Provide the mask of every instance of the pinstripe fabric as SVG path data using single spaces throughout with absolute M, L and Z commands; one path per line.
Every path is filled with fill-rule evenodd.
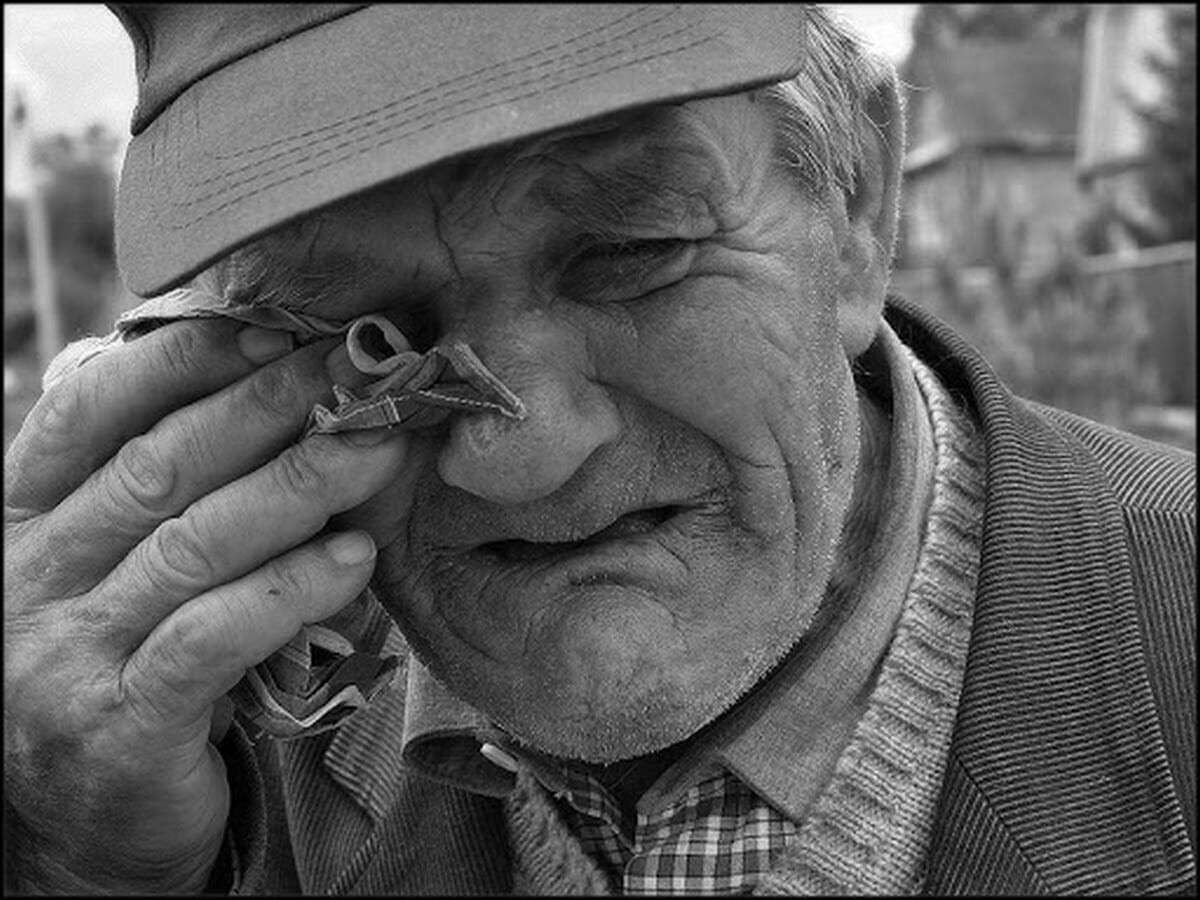
M 1168 746 L 1178 746 L 1183 751 L 1171 758 L 1172 770 L 1185 805 L 1184 818 L 1193 848 L 1196 844 L 1196 769 L 1184 761 L 1196 759 L 1196 658 L 1194 648 L 1196 629 L 1196 527 L 1194 454 L 1130 436 L 1059 410 L 1038 405 L 1037 409 L 1073 434 L 1092 451 L 1111 461 L 1104 471 L 1120 502 L 1129 542 L 1144 552 L 1131 555 L 1138 613 L 1145 643 L 1161 650 L 1149 657 L 1149 674 Z
M 1031 402 L 1028 406 L 1074 436 L 1091 452 L 1106 461 L 1104 475 L 1123 507 L 1184 515 L 1194 527 L 1195 501 L 1195 470 L 1194 453 L 1152 442 L 1085 419 L 1062 410 Z
M 1187 517 L 1188 530 L 1167 528 L 1162 514 L 1139 510 L 1127 512 L 1126 521 L 1132 540 L 1148 546 L 1146 557 L 1134 556 L 1136 582 L 1146 586 L 1139 596 L 1140 606 L 1146 610 L 1143 623 L 1149 645 L 1165 649 L 1151 660 L 1151 681 L 1159 707 L 1164 711 L 1163 725 L 1168 744 L 1181 747 L 1183 752 L 1172 759 L 1173 771 L 1185 801 L 1190 800 L 1184 815 L 1192 845 L 1196 845 L 1196 768 L 1185 761 L 1196 756 L 1196 655 L 1185 650 L 1196 635 L 1196 608 L 1194 603 L 1170 604 L 1164 598 L 1196 595 L 1195 571 L 1196 545 L 1194 516 Z M 1153 535 L 1167 535 L 1167 540 L 1153 541 Z M 1180 561 L 1191 560 L 1191 567 L 1181 566 Z
M 1024 855 L 992 808 L 983 797 L 958 760 L 951 760 L 945 775 L 942 797 L 943 806 L 957 810 L 962 834 L 970 835 L 974 853 L 971 857 L 955 856 L 962 851 L 952 839 L 959 835 L 940 829 L 931 848 L 926 868 L 938 868 L 939 862 L 954 857 L 954 865 L 946 866 L 943 861 L 940 880 L 928 878 L 924 887 L 928 893 L 951 895 L 987 893 L 1009 896 L 1044 894 L 1051 893 L 1047 884 L 1037 873 L 1034 866 Z
M 1196 631 L 1196 550 L 1195 455 L 1139 439 L 1052 408 L 1037 407 L 1092 450 L 1112 461 L 1105 472 L 1120 502 L 1129 542 L 1144 552 L 1130 556 L 1144 642 L 1160 651 L 1149 657 L 1149 675 L 1168 745 L 1181 748 L 1181 752 L 1171 757 L 1172 771 L 1179 788 L 1191 845 L 1196 847 L 1196 768 L 1191 762 L 1196 757 L 1196 658 L 1194 646 Z
M 1194 459 L 1014 398 L 975 351 L 936 320 L 902 300 L 891 299 L 886 314 L 894 331 L 956 392 L 975 406 L 986 438 L 987 486 L 978 592 L 963 689 L 925 872 L 924 890 L 931 894 L 1052 893 L 1181 893 L 1195 890 L 1195 595 Z M 260 747 L 265 803 L 274 813 L 270 830 L 259 807 L 240 796 L 232 824 L 246 892 L 288 892 L 288 861 L 294 859 L 303 892 L 506 893 L 512 883 L 500 803 L 404 776 L 383 777 L 378 770 L 396 765 L 390 754 L 360 759 L 363 774 L 382 792 L 373 800 L 354 794 L 323 750 L 330 745 L 319 736 L 292 749 Z M 231 740 L 222 747 L 241 780 L 254 778 L 253 761 Z M 369 707 L 347 727 L 374 713 Z M 373 819 L 368 805 L 387 814 Z

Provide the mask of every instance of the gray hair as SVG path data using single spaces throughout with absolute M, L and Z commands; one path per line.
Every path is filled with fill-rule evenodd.
M 863 126 L 878 131 L 881 124 L 902 128 L 901 123 L 875 123 L 867 112 L 872 96 L 884 85 L 898 83 L 893 65 L 868 51 L 861 41 L 822 7 L 805 4 L 800 13 L 805 19 L 805 48 L 801 70 L 793 79 L 757 89 L 756 95 L 766 101 L 777 123 L 777 152 L 784 164 L 797 172 L 805 189 L 816 198 L 836 189 L 852 194 L 855 189 L 855 174 L 863 160 Z

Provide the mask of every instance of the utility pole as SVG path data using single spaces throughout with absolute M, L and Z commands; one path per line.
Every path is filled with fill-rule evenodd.
M 51 257 L 49 228 L 42 191 L 43 181 L 32 156 L 33 144 L 28 101 L 19 85 L 13 85 L 14 97 L 10 115 L 5 128 L 6 193 L 24 200 L 26 237 L 28 249 L 39 367 L 42 372 L 63 345 L 61 320 L 56 299 L 55 275 Z

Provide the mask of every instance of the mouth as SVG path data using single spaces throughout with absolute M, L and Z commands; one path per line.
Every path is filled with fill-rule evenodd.
M 479 546 L 477 550 L 496 560 L 508 563 L 530 563 L 543 562 L 625 539 L 642 537 L 652 534 L 681 514 L 689 510 L 686 506 L 669 505 L 638 510 L 624 514 L 605 527 L 580 540 L 555 542 L 543 542 L 513 539 L 488 542 Z

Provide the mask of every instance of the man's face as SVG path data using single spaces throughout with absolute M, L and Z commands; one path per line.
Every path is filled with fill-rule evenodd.
M 849 365 L 838 331 L 838 242 L 826 215 L 773 159 L 773 127 L 764 107 L 741 95 L 702 100 L 530 142 L 514 150 L 450 164 L 340 204 L 324 214 L 311 244 L 293 250 L 306 270 L 355 265 L 360 276 L 353 291 L 312 311 L 341 318 L 381 311 L 416 338 L 458 337 L 522 398 L 529 415 L 521 422 L 490 415 L 455 418 L 447 432 L 414 436 L 407 477 L 349 517 L 373 532 L 381 551 L 373 584 L 419 656 L 446 685 L 522 740 L 553 754 L 602 762 L 648 753 L 683 739 L 731 705 L 782 657 L 807 626 L 823 594 L 853 480 L 858 422 Z

